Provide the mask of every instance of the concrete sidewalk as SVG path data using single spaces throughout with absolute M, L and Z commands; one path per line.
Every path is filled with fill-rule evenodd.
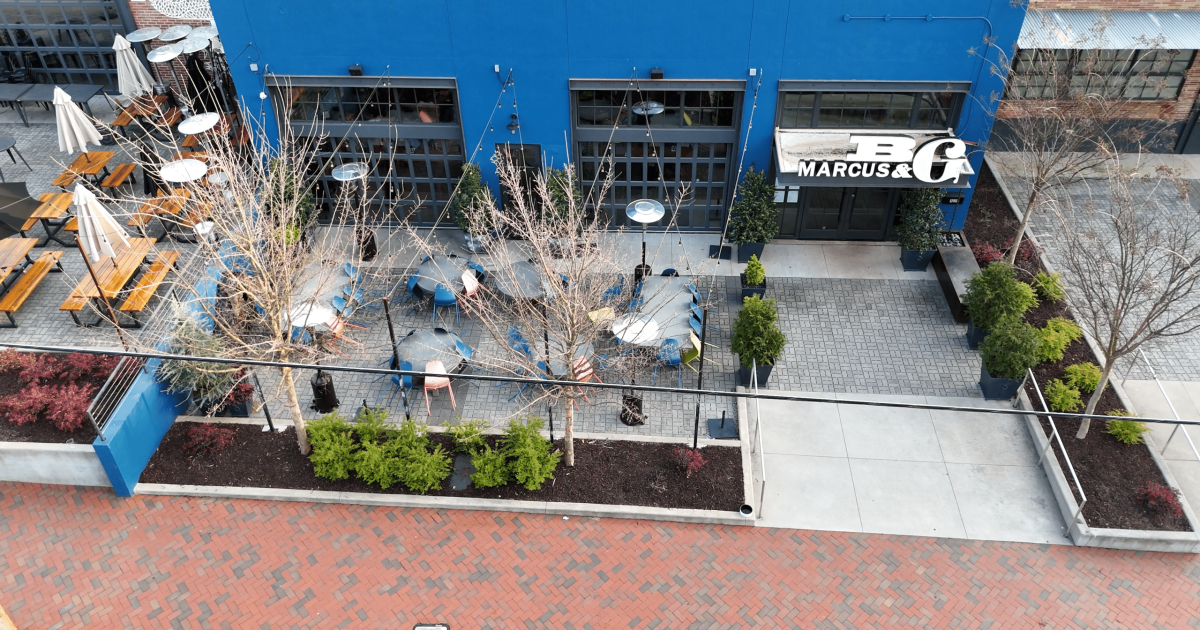
M 1200 382 L 1162 381 L 1163 390 L 1152 380 L 1137 380 L 1129 379 L 1122 382 L 1125 393 L 1137 414 L 1146 417 L 1169 419 L 1174 417 L 1163 393 L 1165 391 L 1180 420 L 1200 421 Z M 1158 449 L 1167 448 L 1161 453 L 1177 483 L 1190 505 L 1200 505 L 1200 461 L 1187 440 L 1188 436 L 1200 450 L 1200 427 L 1180 427 L 1171 439 L 1176 425 L 1152 423 L 1151 434 Z
M 763 400 L 761 404 L 766 487 L 759 526 L 1058 544 L 1070 544 L 1059 510 L 1023 421 L 1018 416 L 901 409 L 830 403 L 795 403 Z M 1007 408 L 1008 403 L 966 398 L 796 393 L 842 400 L 881 400 L 980 407 Z M 750 402 L 748 415 L 754 416 L 754 402 Z

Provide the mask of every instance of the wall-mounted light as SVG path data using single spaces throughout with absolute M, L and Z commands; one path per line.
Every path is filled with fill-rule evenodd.
M 507 127 L 511 134 L 515 135 L 517 131 L 520 127 L 518 120 L 518 115 L 514 113 L 511 116 L 511 120 Z
M 653 80 L 664 79 L 664 72 L 662 68 L 655 67 L 650 70 L 650 78 Z
M 358 77 L 363 76 L 363 70 L 361 64 L 356 64 L 349 66 L 348 71 L 350 76 Z

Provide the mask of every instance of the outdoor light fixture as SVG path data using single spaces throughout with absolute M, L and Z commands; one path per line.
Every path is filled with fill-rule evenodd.
M 515 135 L 517 131 L 520 127 L 518 120 L 518 115 L 514 113 L 511 116 L 511 120 L 507 127 L 511 134 Z
M 662 203 L 651 199 L 639 199 L 631 202 L 627 205 L 626 214 L 629 220 L 642 224 L 642 263 L 635 271 L 635 284 L 643 277 L 651 275 L 651 272 L 645 261 L 645 235 L 648 224 L 661 220 L 665 214 L 665 209 Z
M 664 77 L 664 72 L 661 68 L 655 67 L 650 70 L 650 77 L 652 80 L 663 79 Z
M 363 70 L 361 64 L 356 64 L 349 66 L 348 71 L 350 76 L 354 76 L 356 77 L 363 76 Z
M 638 115 L 645 116 L 654 115 L 662 113 L 665 109 L 664 104 L 654 101 L 643 101 L 635 104 L 632 109 L 633 112 Z

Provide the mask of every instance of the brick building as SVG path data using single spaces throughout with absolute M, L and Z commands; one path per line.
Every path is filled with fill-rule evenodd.
M 1043 54 L 1053 53 L 1065 64 L 1087 51 L 1101 54 L 1129 68 L 1125 85 L 1118 86 L 1127 102 L 1121 108 L 1119 126 L 1134 127 L 1155 139 L 1149 148 L 1155 152 L 1200 153 L 1200 97 L 1200 63 L 1196 59 L 1200 43 L 1200 0 L 1031 0 L 1018 46 L 1030 55 L 1035 48 Z M 1010 114 L 1002 106 L 997 114 L 996 134 L 1005 133 L 1004 119 Z M 1021 72 L 1018 62 L 1014 74 Z

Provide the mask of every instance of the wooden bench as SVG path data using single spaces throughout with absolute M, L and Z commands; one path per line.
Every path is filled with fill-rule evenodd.
M 121 128 L 126 127 L 133 122 L 133 116 L 126 110 L 122 110 L 111 124 L 112 127 Z
M 100 188 L 109 188 L 114 190 L 119 188 L 127 182 L 137 183 L 133 176 L 136 165 L 132 164 L 120 164 L 100 183 Z
M 69 232 L 78 232 L 78 221 L 77 217 L 71 217 L 65 225 L 63 229 Z
M 60 311 L 67 311 L 78 326 L 84 325 L 78 317 L 78 313 L 84 310 L 87 306 L 89 300 L 81 294 L 72 293 L 60 307 Z
M 37 226 L 40 220 L 31 218 L 26 220 L 23 224 L 20 230 L 20 236 L 23 238 L 28 238 L 27 232 Z
M 182 113 L 178 107 L 173 107 L 164 112 L 162 121 L 164 126 L 169 127 L 174 127 L 179 122 L 182 117 Z
M 199 137 L 196 133 L 192 135 L 188 135 L 184 140 L 181 145 L 182 148 L 192 149 L 200 147 Z
M 174 264 L 180 256 L 180 251 L 163 251 L 158 253 L 156 260 L 152 263 L 136 285 L 119 308 L 120 312 L 129 314 L 137 326 L 141 325 L 134 314 L 142 312 L 156 292 L 169 271 L 174 268 Z
M 63 251 L 44 251 L 31 267 L 26 269 L 19 279 L 0 300 L 0 309 L 8 318 L 10 324 L 0 324 L 0 328 L 17 328 L 17 323 L 12 314 L 19 310 L 25 301 L 45 277 L 59 262 L 64 253 Z

